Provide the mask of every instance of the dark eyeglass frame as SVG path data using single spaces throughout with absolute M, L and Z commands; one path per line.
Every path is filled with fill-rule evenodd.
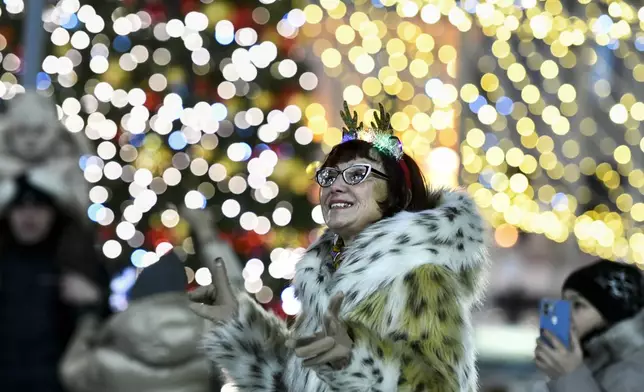
M 330 187 L 337 179 L 341 174 L 345 182 L 345 183 L 352 186 L 357 185 L 365 181 L 372 173 L 377 176 L 383 179 L 388 180 L 389 176 L 382 172 L 373 168 L 370 164 L 363 164 L 361 163 L 352 165 L 342 170 L 332 167 L 327 166 L 320 169 L 316 172 L 316 182 L 322 187 Z M 362 179 L 356 183 L 352 183 L 348 181 L 345 173 L 349 170 L 356 167 L 366 167 L 366 172 Z M 331 182 L 327 185 L 322 185 L 320 178 L 320 174 L 325 170 L 331 170 L 335 172 L 335 176 L 332 178 Z

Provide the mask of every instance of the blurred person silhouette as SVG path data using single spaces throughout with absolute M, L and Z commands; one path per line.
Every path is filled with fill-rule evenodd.
M 211 368 L 205 354 L 200 351 L 200 342 L 205 326 L 205 321 L 190 310 L 185 292 L 188 282 L 183 264 L 175 253 L 167 253 L 156 263 L 142 270 L 129 295 L 130 304 L 126 310 L 113 316 L 102 325 L 95 317 L 87 316 L 76 332 L 72 342 L 61 364 L 60 370 L 65 385 L 70 392 L 181 392 L 221 391 L 220 377 Z
M 79 169 L 79 157 L 92 155 L 90 145 L 83 132 L 69 132 L 59 120 L 58 110 L 52 99 L 32 90 L 28 90 L 7 101 L 7 109 L 0 118 L 0 182 L 11 182 L 18 177 L 27 176 L 30 182 L 48 190 L 49 194 L 54 194 L 63 208 L 84 214 L 89 204 L 88 185 Z M 84 164 L 90 164 L 95 158 L 89 158 Z
M 42 392 L 62 391 L 57 374 L 57 364 L 80 316 L 87 311 L 100 313 L 104 311 L 101 288 L 107 286 L 107 275 L 101 267 L 99 255 L 93 247 L 94 239 L 88 227 L 79 220 L 77 214 L 71 213 L 64 206 L 64 202 L 46 190 L 32 184 L 28 178 L 23 176 L 14 181 L 5 181 L 0 188 L 0 282 L 0 391 Z
M 644 281 L 641 271 L 634 266 L 606 260 L 601 260 L 575 271 L 568 277 L 563 286 L 563 298 L 572 302 L 572 347 L 568 349 L 552 335 L 546 336 L 553 346 L 548 345 L 543 339 L 538 339 L 535 354 L 536 366 L 551 379 L 546 388 L 551 392 L 634 392 L 644 390 Z

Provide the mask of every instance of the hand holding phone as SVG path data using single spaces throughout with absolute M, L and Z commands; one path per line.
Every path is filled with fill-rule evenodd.
M 562 300 L 551 300 L 545 299 L 541 301 L 540 310 L 540 318 L 541 336 L 537 341 L 537 345 L 535 351 L 535 360 L 536 366 L 553 380 L 570 373 L 583 364 L 583 354 L 579 340 L 575 333 L 571 330 L 572 322 L 571 306 L 570 302 Z
M 542 299 L 540 306 L 540 322 L 541 338 L 552 346 L 552 342 L 549 342 L 543 333 L 544 330 L 549 331 L 551 335 L 555 336 L 566 348 L 571 348 L 571 337 L 570 335 L 572 323 L 571 316 L 571 302 L 564 300 Z

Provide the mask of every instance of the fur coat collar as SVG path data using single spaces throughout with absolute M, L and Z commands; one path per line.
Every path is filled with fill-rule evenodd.
M 414 269 L 425 264 L 442 265 L 454 271 L 460 271 L 465 268 L 482 268 L 486 266 L 487 250 L 484 241 L 486 237 L 482 221 L 475 211 L 474 203 L 468 196 L 460 192 L 442 190 L 431 193 L 431 201 L 436 207 L 440 206 L 445 219 L 441 219 L 425 211 L 417 212 L 402 212 L 373 224 L 360 233 L 344 250 L 343 261 L 334 273 L 330 268 L 332 247 L 335 236 L 329 231 L 325 232 L 308 250 L 296 268 L 295 285 L 296 295 L 302 302 L 303 312 L 314 311 L 318 317 L 322 317 L 331 297 L 339 292 L 344 292 L 343 314 L 348 312 L 370 294 L 404 276 Z M 467 302 L 479 300 L 484 276 L 479 275 L 474 292 L 464 298 Z
M 588 342 L 585 348 L 588 354 L 587 364 L 592 371 L 597 371 L 605 367 L 629 358 L 629 357 L 638 352 L 644 350 L 644 311 L 642 311 L 632 318 L 622 321 Z

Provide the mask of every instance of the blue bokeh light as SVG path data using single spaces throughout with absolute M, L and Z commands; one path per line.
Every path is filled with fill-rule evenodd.
M 121 294 L 126 293 L 130 290 L 136 280 L 136 269 L 132 267 L 126 267 L 122 272 L 114 277 L 110 283 L 110 288 L 112 292 Z
M 86 155 L 82 155 L 79 159 L 79 168 L 84 171 L 86 169 L 89 159 L 92 156 Z
M 37 75 L 36 86 L 38 90 L 44 90 L 48 89 L 51 85 L 51 78 L 47 73 L 43 72 L 39 72 Z
M 143 258 L 146 254 L 147 253 L 145 250 L 141 249 L 137 249 L 132 252 L 131 257 L 131 264 L 138 268 L 142 268 L 144 267 Z
M 498 138 L 495 134 L 491 133 L 486 133 L 485 135 L 485 139 L 484 143 L 482 147 L 484 151 L 486 151 L 492 147 L 497 146 L 499 142 Z
M 78 18 L 76 14 L 71 14 L 68 21 L 62 25 L 62 27 L 68 30 L 72 30 L 77 28 L 79 24 L 79 22 Z
M 103 205 L 98 203 L 94 203 L 88 207 L 87 214 L 90 220 L 94 221 L 92 222 L 97 222 L 98 220 L 98 216 L 101 211 L 104 207 Z
M 242 142 L 238 144 L 243 147 L 244 151 L 244 153 L 242 161 L 247 161 L 252 155 L 252 148 L 246 143 Z
M 130 137 L 130 144 L 137 148 L 138 148 L 142 146 L 145 139 L 145 134 L 135 134 Z
M 170 135 L 168 139 L 168 142 L 171 148 L 176 151 L 181 150 L 186 147 L 187 143 L 187 141 L 183 132 L 179 131 L 175 131 L 170 134 Z
M 564 210 L 568 208 L 568 200 L 567 196 L 563 193 L 556 193 L 553 197 L 551 201 L 551 205 L 554 209 L 559 211 Z
M 476 100 L 470 103 L 469 106 L 470 110 L 474 113 L 478 113 L 482 106 L 486 105 L 488 103 L 486 99 L 483 96 L 479 95 L 476 99 Z
M 232 43 L 234 39 L 234 32 L 233 30 L 232 34 L 222 33 L 221 29 L 216 29 L 215 34 L 214 36 L 217 42 L 222 45 L 228 45 Z
M 639 37 L 635 40 L 634 44 L 635 48 L 639 51 L 641 52 L 644 51 L 644 37 Z
M 132 44 L 130 38 L 126 36 L 117 36 L 113 41 L 112 47 L 118 52 L 123 53 L 131 49 Z
M 496 105 L 496 111 L 505 116 L 509 115 L 513 112 L 514 105 L 513 101 L 510 98 L 503 96 L 497 100 Z
M 211 106 L 211 107 L 214 119 L 217 121 L 221 121 L 225 120 L 228 114 L 228 112 L 226 106 L 221 103 L 216 103 Z

